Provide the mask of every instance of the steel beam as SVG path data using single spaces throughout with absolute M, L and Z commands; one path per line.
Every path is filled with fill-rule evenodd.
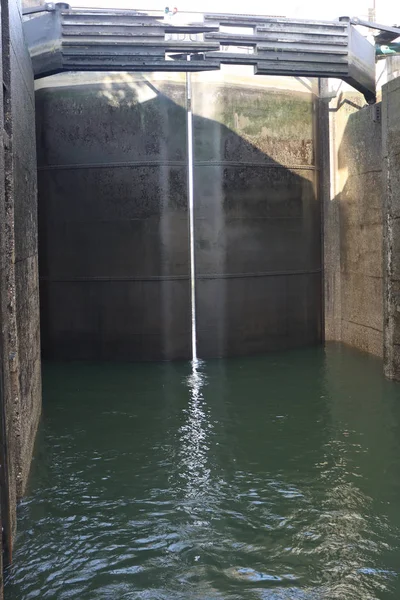
M 217 69 L 222 64 L 241 64 L 252 65 L 256 74 L 343 78 L 364 94 L 369 102 L 375 98 L 375 49 L 358 31 L 348 19 L 328 22 L 248 15 L 206 14 L 203 23 L 174 25 L 165 21 L 162 14 L 156 15 L 130 10 L 110 10 L 64 9 L 55 5 L 55 9 L 41 16 L 29 19 L 24 26 L 33 62 L 35 77 L 42 77 L 57 72 L 71 70 L 103 70 L 144 71 L 159 70 L 192 71 Z M 231 33 L 224 31 L 224 27 L 234 27 L 236 31 Z M 186 56 L 193 56 L 193 61 L 185 61 Z

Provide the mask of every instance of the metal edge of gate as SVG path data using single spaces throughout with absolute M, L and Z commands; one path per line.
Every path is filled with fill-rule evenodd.
M 175 25 L 165 20 L 163 14 L 149 14 L 132 10 L 111 10 L 71 9 L 65 4 L 56 5 L 49 3 L 41 12 L 25 21 L 24 27 L 27 43 L 31 54 L 35 79 L 65 71 L 197 71 L 218 70 L 222 64 L 253 65 L 255 74 L 337 78 L 346 81 L 363 94 L 368 102 L 375 101 L 375 48 L 355 27 L 349 18 L 333 21 L 318 21 L 249 15 L 205 14 L 202 22 Z

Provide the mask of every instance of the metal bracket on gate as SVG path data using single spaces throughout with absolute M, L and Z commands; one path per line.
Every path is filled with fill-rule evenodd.
M 380 32 L 374 36 L 376 55 L 377 60 L 393 55 L 400 55 L 400 42 L 395 42 L 396 38 L 400 38 L 400 27 L 396 25 L 392 26 L 384 25 L 379 23 L 362 20 L 356 17 L 348 19 L 344 16 L 342 20 L 348 20 L 350 24 L 355 26 L 358 25 Z
M 377 30 L 383 32 L 385 35 L 385 41 L 391 41 L 395 39 L 400 36 L 400 28 L 397 26 L 389 26 L 381 24 L 375 22 L 371 22 L 362 20 L 357 17 L 354 17 L 349 19 L 350 24 L 355 25 L 363 26 L 368 28 Z M 346 19 L 346 17 L 342 17 L 340 20 Z
M 60 3 L 48 2 L 42 5 L 31 7 L 27 7 L 23 9 L 23 16 L 33 15 L 34 14 L 46 12 L 53 12 L 57 10 L 68 10 L 70 7 L 70 5 L 66 3 Z

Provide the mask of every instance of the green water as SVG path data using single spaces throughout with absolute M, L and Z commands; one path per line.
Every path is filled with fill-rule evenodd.
M 265 357 L 205 362 L 193 374 L 190 363 L 146 365 L 47 364 L 44 369 L 44 408 L 29 490 L 19 512 L 19 526 L 14 565 L 8 577 L 6 600 L 50 599 L 241 600 L 400 599 L 400 385 L 383 380 L 380 362 L 337 345 Z

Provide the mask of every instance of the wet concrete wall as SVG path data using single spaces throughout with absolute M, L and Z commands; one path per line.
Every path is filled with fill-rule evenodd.
M 204 73 L 193 77 L 195 193 L 196 221 L 195 225 L 197 293 L 198 352 L 201 357 L 251 354 L 317 343 L 321 341 L 321 269 L 320 206 L 318 197 L 316 101 L 316 82 L 307 82 L 309 87 L 289 78 L 260 78 L 249 75 L 246 68 L 216 75 Z
M 384 179 L 383 199 L 384 227 L 384 245 L 383 249 L 384 259 L 384 356 L 384 367 L 386 376 L 393 379 L 400 380 L 400 184 L 400 77 L 389 82 L 383 89 L 382 113 L 383 157 Z
M 187 219 L 185 88 L 184 80 L 181 76 L 159 79 L 149 74 L 148 80 L 140 76 L 68 76 L 49 79 L 37 93 L 37 124 L 39 173 L 42 340 L 44 355 L 50 358 L 156 360 L 187 358 L 190 354 L 190 306 Z
M 39 308 L 38 244 L 37 213 L 37 170 L 34 102 L 34 89 L 30 57 L 23 41 L 20 18 L 14 3 L 12 14 L 13 35 L 15 40 L 11 57 L 11 99 L 13 130 L 12 138 L 13 148 L 15 232 L 15 265 L 19 376 L 21 405 L 20 409 L 21 433 L 21 455 L 19 495 L 23 493 L 27 480 L 35 436 L 40 414 L 41 401 L 40 331 Z
M 187 168 L 184 76 L 107 76 L 92 75 L 58 75 L 41 84 L 36 94 L 39 167 L 39 199 L 42 331 L 43 354 L 50 358 L 152 360 L 191 357 L 190 302 L 186 172 Z M 249 86 L 249 79 L 210 81 L 196 75 L 193 79 L 197 286 L 199 357 L 246 354 L 319 342 L 321 333 L 320 213 L 317 196 L 314 96 L 303 84 L 281 78 L 272 85 Z
M 381 357 L 383 349 L 383 205 L 382 156 L 382 143 L 381 126 L 374 106 L 366 107 L 364 100 L 360 94 L 349 92 L 333 100 L 330 104 L 330 121 L 331 179 L 324 205 L 325 225 L 325 299 L 326 339 L 341 341 L 351 346 Z M 325 166 L 325 176 L 329 167 Z
M 381 357 L 383 349 L 383 279 L 382 258 L 383 228 L 382 183 L 382 151 L 381 124 L 374 120 L 376 107 L 366 107 L 350 114 L 338 152 L 338 170 L 343 186 L 338 199 L 340 203 L 341 295 L 342 341 L 350 345 Z
M 23 493 L 26 484 L 41 405 L 39 318 L 38 262 L 37 249 L 37 197 L 36 150 L 34 116 L 34 86 L 30 59 L 23 36 L 21 6 L 17 0 L 2 1 L 2 49 L 3 85 L 1 121 L 4 142 L 1 154 L 0 173 L 0 301 L 1 347 L 2 453 L 2 479 L 1 483 L 2 511 L 6 560 L 10 560 L 12 540 L 16 525 L 16 501 Z
M 6 279 L 7 275 L 5 255 L 7 246 L 6 239 L 6 216 L 5 193 L 5 182 L 4 145 L 0 150 L 0 434 L 1 438 L 0 449 L 0 531 L 4 532 L 0 545 L 0 600 L 3 600 L 4 583 L 3 576 L 4 563 L 9 557 L 10 534 L 9 529 L 11 508 L 10 504 L 13 499 L 13 491 L 15 499 L 15 485 L 10 491 L 6 447 L 4 443 L 5 437 L 6 416 L 5 411 L 6 402 L 10 402 L 10 389 L 9 364 L 7 359 L 8 347 L 7 328 L 5 327 L 7 315 L 7 296 Z M 6 45 L 5 32 L 1 31 L 2 60 L 0 66 L 2 81 L 9 66 L 4 59 Z M 4 88 L 0 94 L 0 123 L 1 131 L 4 132 Z M 1 14 L 4 10 L 4 6 L 0 3 Z

